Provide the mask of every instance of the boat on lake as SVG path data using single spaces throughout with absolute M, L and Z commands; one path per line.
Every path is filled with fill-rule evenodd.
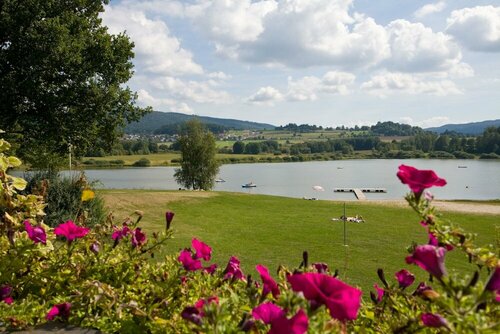
M 257 187 L 257 185 L 255 183 L 251 182 L 249 183 L 244 184 L 243 183 L 242 188 L 250 188 Z
M 458 168 L 467 168 L 467 166 L 461 165 L 459 165 Z
M 221 178 L 217 179 L 214 181 L 217 183 L 222 183 L 227 182 L 223 179 Z

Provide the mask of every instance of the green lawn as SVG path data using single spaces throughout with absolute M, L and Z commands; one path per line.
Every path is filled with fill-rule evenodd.
M 424 244 L 427 240 L 423 229 L 419 224 L 417 216 L 408 208 L 382 206 L 365 202 L 346 202 L 347 216 L 362 215 L 367 223 L 347 223 L 347 247 L 343 245 L 343 223 L 330 221 L 332 217 L 339 217 L 342 213 L 342 202 L 312 201 L 271 196 L 215 192 L 203 192 L 127 191 L 109 190 L 101 192 L 118 219 L 137 209 L 144 210 L 143 228 L 148 232 L 164 229 L 164 211 L 170 210 L 176 213 L 173 223 L 175 238 L 167 245 L 167 254 L 189 246 L 192 237 L 197 237 L 212 246 L 214 253 L 214 261 L 224 267 L 229 257 L 234 254 L 239 257 L 245 272 L 255 272 L 253 268 L 259 263 L 268 266 L 272 273 L 281 264 L 292 268 L 300 263 L 303 250 L 308 250 L 311 262 L 326 262 L 333 268 L 339 269 L 341 277 L 351 284 L 358 285 L 365 290 L 370 289 L 377 280 L 376 270 L 380 267 L 386 269 L 388 279 L 392 277 L 394 272 L 405 267 L 417 274 L 421 280 L 427 277 L 417 266 L 405 266 L 406 247 L 414 241 Z M 478 245 L 493 244 L 498 236 L 499 216 L 489 215 L 446 213 L 446 217 L 471 232 L 477 233 Z M 467 262 L 456 251 L 447 254 L 447 266 L 449 271 L 458 270 L 462 271 L 469 270 Z

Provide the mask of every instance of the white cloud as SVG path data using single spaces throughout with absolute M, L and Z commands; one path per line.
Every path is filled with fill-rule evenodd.
M 422 18 L 426 16 L 431 14 L 440 12 L 444 9 L 446 8 L 446 2 L 444 1 L 440 1 L 435 3 L 427 4 L 421 7 L 416 11 L 415 10 L 414 16 L 417 18 Z
M 151 106 L 154 110 L 163 111 L 167 109 L 174 112 L 191 113 L 194 111 L 186 104 L 182 102 L 180 103 L 173 99 L 165 98 L 158 98 L 154 97 L 147 91 L 143 89 L 137 91 L 138 97 L 138 103 L 143 106 Z
M 461 94 L 463 93 L 451 80 L 428 80 L 423 76 L 394 72 L 388 72 L 372 76 L 370 80 L 365 82 L 361 85 L 361 89 L 373 95 L 381 97 L 386 97 L 393 94 L 401 94 L 401 93 L 413 95 L 420 94 L 424 94 L 442 96 Z
M 345 72 L 331 71 L 328 72 L 321 78 L 313 76 L 306 76 L 298 80 L 294 80 L 290 76 L 288 79 L 288 91 L 286 95 L 288 101 L 313 101 L 317 99 L 319 94 L 334 94 L 345 95 L 350 93 L 350 86 L 354 83 L 355 75 Z
M 385 65 L 392 70 L 407 72 L 446 72 L 451 71 L 454 67 L 459 66 L 463 68 L 465 66 L 461 61 L 462 55 L 459 47 L 454 43 L 450 37 L 440 32 L 435 33 L 429 28 L 420 23 L 414 23 L 404 20 L 395 20 L 387 26 L 391 48 L 391 58 L 386 61 Z
M 151 84 L 155 89 L 160 91 L 164 94 L 178 100 L 185 100 L 200 103 L 204 103 L 223 104 L 231 102 L 231 97 L 226 91 L 219 91 L 212 88 L 212 81 L 184 81 L 178 78 L 164 76 L 166 77 L 157 78 L 152 80 Z
M 277 5 L 276 0 L 251 2 L 251 0 L 204 0 L 192 5 L 185 6 L 185 14 L 195 22 L 202 31 L 218 40 L 236 42 L 255 41 L 264 30 L 263 23 L 263 18 L 268 14 L 276 9 Z
M 446 31 L 453 36 L 465 46 L 470 49 L 475 51 L 496 52 L 500 52 L 500 7 L 488 6 L 480 6 L 472 8 L 465 8 L 453 11 L 447 21 L 447 26 Z
M 450 121 L 449 117 L 443 116 L 436 116 L 426 119 L 418 121 L 413 121 L 412 117 L 401 117 L 400 120 L 402 123 L 407 124 L 414 126 L 418 126 L 422 128 L 436 127 L 439 126 L 450 123 Z
M 253 104 L 273 106 L 275 102 L 281 101 L 283 100 L 283 96 L 280 91 L 272 87 L 268 86 L 266 87 L 261 87 L 256 93 L 249 97 L 246 101 Z
M 220 71 L 218 72 L 212 72 L 208 74 L 208 77 L 213 79 L 224 80 L 228 80 L 232 78 L 232 76 Z
M 110 4 L 102 15 L 103 23 L 108 26 L 111 33 L 116 34 L 125 31 L 135 44 L 135 64 L 139 71 L 147 72 L 155 74 L 174 75 L 197 74 L 203 73 L 202 67 L 193 60 L 193 55 L 188 51 L 181 47 L 180 41 L 174 36 L 172 36 L 167 25 L 159 19 L 149 19 L 144 12 L 120 5 L 112 6 Z

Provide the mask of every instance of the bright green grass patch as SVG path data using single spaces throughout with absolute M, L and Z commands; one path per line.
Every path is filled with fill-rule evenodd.
M 164 213 L 167 209 L 176 212 L 173 224 L 175 238 L 168 243 L 167 252 L 171 254 L 185 247 L 189 247 L 192 238 L 197 237 L 213 247 L 214 261 L 224 268 L 231 254 L 240 258 L 244 271 L 255 274 L 254 267 L 259 263 L 267 265 L 273 273 L 280 264 L 293 268 L 300 264 L 303 250 L 309 251 L 310 262 L 327 262 L 332 269 L 339 269 L 341 278 L 368 291 L 377 280 L 376 268 L 385 268 L 387 279 L 393 279 L 394 272 L 406 267 L 423 281 L 428 276 L 418 267 L 405 265 L 406 247 L 413 242 L 426 243 L 427 237 L 416 214 L 408 208 L 394 207 L 363 202 L 346 202 L 347 216 L 362 215 L 367 223 L 347 223 L 347 246 L 343 246 L 343 222 L 332 222 L 332 217 L 339 217 L 343 211 L 343 203 L 327 201 L 310 201 L 282 197 L 216 192 L 113 191 L 103 191 L 106 201 L 115 209 L 118 218 L 136 209 L 145 210 L 142 226 L 147 232 L 158 231 L 164 228 Z M 445 217 L 471 232 L 478 234 L 477 241 L 479 245 L 494 244 L 498 238 L 499 216 L 490 215 L 447 213 Z M 469 272 L 472 268 L 457 251 L 448 253 L 446 262 L 449 271 Z

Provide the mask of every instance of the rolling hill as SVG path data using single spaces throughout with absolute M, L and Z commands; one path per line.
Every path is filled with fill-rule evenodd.
M 239 130 L 258 130 L 275 129 L 274 125 L 269 124 L 229 119 L 218 118 L 185 114 L 172 112 L 163 112 L 155 111 L 146 115 L 139 121 L 128 124 L 125 129 L 125 133 L 132 134 L 152 134 L 161 127 L 167 125 L 183 123 L 195 117 L 199 119 L 202 123 L 219 125 L 228 128 Z
M 424 129 L 428 131 L 434 132 L 439 134 L 443 133 L 447 131 L 453 131 L 459 133 L 473 135 L 478 135 L 483 133 L 486 128 L 491 127 L 496 127 L 500 126 L 500 119 L 495 120 L 490 120 L 479 122 L 468 123 L 460 124 L 447 124 L 439 127 L 435 127 Z

